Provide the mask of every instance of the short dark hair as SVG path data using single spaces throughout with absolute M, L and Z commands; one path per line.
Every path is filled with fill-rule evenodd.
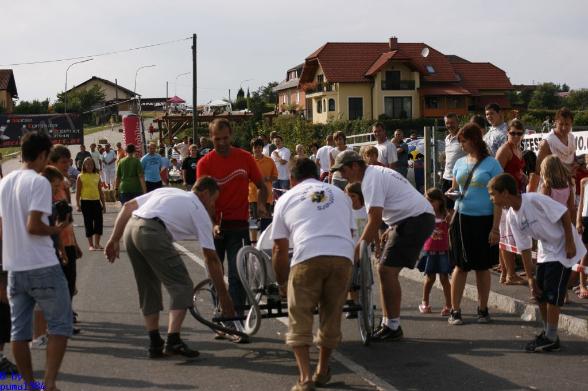
M 556 120 L 561 119 L 569 119 L 573 121 L 574 120 L 574 116 L 573 112 L 566 107 L 561 107 L 556 113 L 555 118 Z
M 228 129 L 231 134 L 232 132 L 232 128 L 230 123 L 227 119 L 223 118 L 218 118 L 214 120 L 209 124 L 209 131 L 211 132 L 215 129 Z
M 257 138 L 251 141 L 251 147 L 253 148 L 257 146 L 258 147 L 264 147 L 265 144 L 262 138 L 260 137 Z
M 136 148 L 134 144 L 127 144 L 127 145 L 125 149 L 126 153 L 131 154 L 136 152 Z
M 41 153 L 45 152 L 49 154 L 53 146 L 51 141 L 48 135 L 44 133 L 39 133 L 34 131 L 26 133 L 21 140 L 21 150 L 22 160 L 25 162 L 33 162 L 38 158 Z
M 361 183 L 359 182 L 352 182 L 354 183 L 349 183 L 345 186 L 345 190 L 347 193 L 351 193 L 356 194 L 359 198 L 362 206 L 363 205 L 365 204 L 364 197 L 361 188 Z
M 346 142 L 346 136 L 344 132 L 342 131 L 338 131 L 333 134 L 333 138 L 336 140 L 338 138 L 342 138 L 344 142 L 345 140 Z
M 490 110 L 492 110 L 496 112 L 496 113 L 500 113 L 501 109 L 501 107 L 496 103 L 490 103 L 485 106 L 485 111 Z
M 57 145 L 54 145 L 49 157 L 50 161 L 50 162 L 55 163 L 61 159 L 62 158 L 71 159 L 71 153 L 69 149 L 64 145 L 60 144 L 55 144 Z
M 470 121 L 468 122 L 476 124 L 481 129 L 485 129 L 486 127 L 486 120 L 483 116 L 479 115 L 473 115 L 470 119 Z
M 208 176 L 201 176 L 196 182 L 191 189 L 194 193 L 208 190 L 210 194 L 214 194 L 220 191 L 218 184 L 212 177 Z
M 278 135 L 280 134 L 275 134 L 272 139 L 272 140 L 275 139 L 280 139 L 282 142 L 283 140 L 282 136 Z
M 511 195 L 517 195 L 519 194 L 517 182 L 513 176 L 507 173 L 503 173 L 496 176 L 490 180 L 487 186 L 489 190 L 493 190 L 500 193 L 507 191 Z
M 381 122 L 377 122 L 372 125 L 372 129 L 378 128 L 379 127 L 383 129 L 385 129 L 384 124 Z
M 291 164 L 290 169 L 290 173 L 292 177 L 298 181 L 301 181 L 307 179 L 318 179 L 318 172 L 317 165 L 313 161 L 308 158 L 304 158 L 300 159 L 297 159 Z
M 445 114 L 445 118 L 450 119 L 448 118 L 456 119 L 457 121 L 458 117 L 457 114 L 453 112 L 452 112 Z
M 52 182 L 55 180 L 64 180 L 64 177 L 62 173 L 56 168 L 52 166 L 48 165 L 42 170 L 41 175 L 44 177 L 50 182 Z

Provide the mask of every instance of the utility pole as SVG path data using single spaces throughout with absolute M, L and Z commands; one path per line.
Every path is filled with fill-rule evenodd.
M 193 55 L 193 110 L 192 117 L 193 115 L 192 124 L 193 125 L 192 136 L 193 142 L 196 143 L 196 129 L 198 112 L 197 111 L 197 35 L 193 33 L 192 57 Z

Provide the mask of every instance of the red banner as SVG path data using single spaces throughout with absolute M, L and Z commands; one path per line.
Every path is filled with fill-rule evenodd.
M 136 148 L 136 156 L 141 158 L 142 154 L 142 149 L 143 143 L 140 125 L 140 119 L 138 115 L 132 114 L 128 114 L 123 117 L 123 143 L 125 146 L 129 144 L 134 144 Z

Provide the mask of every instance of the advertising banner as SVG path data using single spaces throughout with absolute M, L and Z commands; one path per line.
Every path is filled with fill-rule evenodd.
M 531 134 L 525 135 L 522 142 L 523 146 L 523 150 L 530 150 L 536 153 L 538 153 L 540 143 L 544 137 L 547 133 L 543 134 Z M 588 153 L 588 131 L 571 132 L 574 135 L 576 147 L 576 155 L 583 155 Z
M 83 144 L 83 124 L 81 118 L 78 114 L 59 114 L 28 115 L 0 115 L 0 147 L 4 147 L 19 146 L 21 137 L 28 132 L 35 131 L 46 133 L 52 140 L 54 144 L 74 145 L 79 144 Z
M 143 144 L 142 135 L 140 125 L 140 119 L 138 115 L 132 114 L 128 114 L 123 117 L 123 143 L 125 146 L 129 144 L 134 144 L 136 148 L 136 156 L 138 157 L 142 156 L 142 152 Z

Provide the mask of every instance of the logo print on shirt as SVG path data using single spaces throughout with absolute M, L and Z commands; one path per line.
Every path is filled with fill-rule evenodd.
M 248 177 L 247 171 L 244 169 L 237 169 L 228 175 L 223 178 L 215 178 L 219 186 L 222 186 L 235 179 L 239 177 L 240 176 L 242 176 L 246 178 Z
M 321 190 L 315 190 L 316 188 L 312 189 L 309 189 L 301 195 L 301 199 L 309 199 L 313 204 L 317 204 L 316 208 L 320 211 L 324 210 L 331 206 L 334 202 L 334 197 L 332 189 L 325 188 L 321 188 Z
M 323 191 L 316 191 L 318 192 L 314 192 L 311 196 L 311 201 L 315 203 L 320 203 L 324 201 L 325 197 L 325 192 Z

